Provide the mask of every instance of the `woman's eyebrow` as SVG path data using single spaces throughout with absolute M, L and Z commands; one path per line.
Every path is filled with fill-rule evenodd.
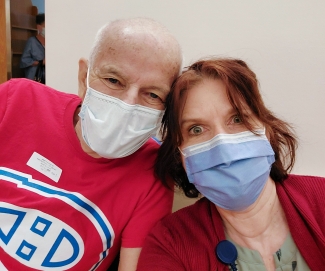
M 188 123 L 199 123 L 204 121 L 204 119 L 200 117 L 192 116 L 194 117 L 190 116 L 188 117 L 184 117 L 180 122 L 180 126 L 188 125 Z M 225 112 L 225 116 L 231 116 L 238 113 L 237 112 L 236 109 L 232 107 L 231 107 Z M 250 109 L 246 108 L 244 108 L 244 113 L 248 115 L 252 114 L 251 113 Z
M 189 124 L 188 123 L 192 124 L 193 123 L 199 123 L 203 121 L 203 119 L 202 118 L 192 117 L 188 117 L 190 118 L 185 118 L 181 120 L 180 125 L 180 126 L 184 126 Z

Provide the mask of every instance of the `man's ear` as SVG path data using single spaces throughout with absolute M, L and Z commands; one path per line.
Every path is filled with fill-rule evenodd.
M 85 96 L 87 88 L 87 78 L 88 66 L 88 62 L 85 58 L 81 58 L 79 61 L 78 81 L 78 96 L 83 100 Z

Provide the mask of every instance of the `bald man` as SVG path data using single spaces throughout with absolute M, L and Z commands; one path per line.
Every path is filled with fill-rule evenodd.
M 119 271 L 129 271 L 136 270 L 137 261 L 144 239 L 151 228 L 159 219 L 171 212 L 173 192 L 164 187 L 154 176 L 153 167 L 158 145 L 151 137 L 157 133 L 164 110 L 164 103 L 173 81 L 178 75 L 181 68 L 181 50 L 178 43 L 165 27 L 151 19 L 137 18 L 114 21 L 102 27 L 97 34 L 89 59 L 79 59 L 79 84 L 78 95 L 63 93 L 27 79 L 14 79 L 0 85 L 0 192 L 0 270 L 106 270 L 120 252 Z

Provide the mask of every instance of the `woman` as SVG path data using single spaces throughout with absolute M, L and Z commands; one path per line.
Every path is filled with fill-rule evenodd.
M 25 78 L 38 81 L 45 84 L 45 13 L 41 13 L 36 16 L 36 23 L 38 34 L 35 36 L 29 38 L 25 46 L 24 51 L 21 58 L 20 67 L 24 69 L 25 74 Z M 36 72 L 38 68 L 42 71 L 37 78 L 35 78 Z
M 175 270 L 180 271 L 203 270 L 322 270 L 325 266 L 325 217 L 323 209 L 325 202 L 325 178 L 301 176 L 288 174 L 294 165 L 297 142 L 290 126 L 278 118 L 264 106 L 258 87 L 258 82 L 255 75 L 243 61 L 234 59 L 212 59 L 195 62 L 175 82 L 167 102 L 167 107 L 163 122 L 163 143 L 160 149 L 156 165 L 156 174 L 168 185 L 171 176 L 188 197 L 205 196 L 193 205 L 178 211 L 162 220 L 156 226 L 148 237 L 141 254 L 137 270 Z

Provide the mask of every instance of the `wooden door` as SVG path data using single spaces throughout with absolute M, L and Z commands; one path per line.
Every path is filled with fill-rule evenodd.
M 11 48 L 10 27 L 10 4 L 9 0 L 0 0 L 0 83 L 6 82 L 8 78 L 11 77 L 11 51 L 10 46 Z
M 31 0 L 10 0 L 10 9 L 11 31 L 11 49 L 12 73 L 11 77 L 14 78 L 24 77 L 24 71 L 20 67 L 20 61 L 26 42 L 31 36 L 35 36 L 37 33 L 35 18 L 37 14 L 37 7 L 33 6 Z
M 20 59 L 28 38 L 37 34 L 35 18 L 38 12 L 37 7 L 33 6 L 31 0 L 0 0 L 0 84 L 11 78 L 25 77 L 23 71 L 20 67 Z

